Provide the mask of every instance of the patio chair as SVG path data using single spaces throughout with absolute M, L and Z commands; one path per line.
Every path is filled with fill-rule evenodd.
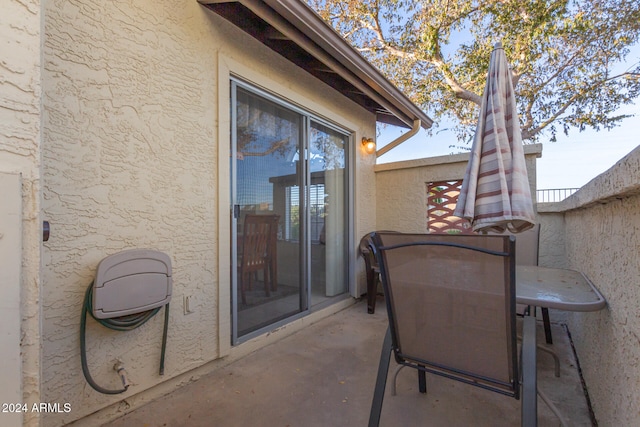
M 380 269 L 378 266 L 378 261 L 372 250 L 373 244 L 372 238 L 376 231 L 374 231 L 364 235 L 360 241 L 360 254 L 364 260 L 365 270 L 367 277 L 367 313 L 372 314 L 376 312 L 376 296 L 378 293 L 378 284 L 380 281 Z M 386 232 L 395 233 L 394 231 L 384 230 L 379 232 Z
M 279 215 L 263 215 L 247 214 L 244 220 L 244 224 L 238 268 L 239 287 L 241 292 L 242 303 L 247 304 L 245 289 L 251 289 L 254 276 L 260 271 L 263 271 L 264 286 L 267 297 L 270 297 L 270 289 L 277 290 L 277 285 L 276 254 L 275 249 L 276 241 L 276 230 L 279 219 Z
M 367 312 L 372 315 L 375 311 L 378 279 L 379 277 L 379 268 L 373 252 L 371 248 L 373 244 L 372 237 L 373 233 L 367 233 L 361 238 L 359 246 L 359 251 L 365 262 L 365 267 L 367 286 Z
M 378 426 L 380 417 L 392 350 L 398 364 L 418 369 L 419 391 L 426 394 L 426 372 L 471 384 L 518 399 L 521 395 L 520 378 L 522 373 L 522 425 L 527 426 L 537 425 L 535 318 L 526 315 L 523 322 L 522 359 L 517 358 L 515 290 L 515 242 L 512 236 L 414 234 L 404 234 L 379 232 L 372 236 L 373 246 L 380 268 L 389 321 L 389 326 L 384 340 L 368 426 Z
M 377 290 L 377 286 L 379 282 L 379 274 L 380 272 L 376 258 L 372 249 L 373 244 L 372 237 L 375 232 L 371 232 L 366 234 L 361 238 L 359 246 L 359 251 L 365 262 L 365 266 L 367 286 L 367 310 L 370 315 L 375 313 Z

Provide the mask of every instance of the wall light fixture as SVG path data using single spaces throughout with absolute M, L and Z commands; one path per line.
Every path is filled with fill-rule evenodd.
M 376 145 L 375 141 L 371 138 L 362 137 L 362 145 L 364 149 L 364 151 L 368 154 L 373 154 L 376 150 Z

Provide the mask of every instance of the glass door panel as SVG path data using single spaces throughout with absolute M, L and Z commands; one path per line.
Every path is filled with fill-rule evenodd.
M 239 337 L 296 314 L 306 309 L 307 295 L 301 268 L 303 256 L 300 215 L 305 207 L 299 192 L 302 182 L 302 173 L 299 161 L 305 126 L 305 117 L 233 84 L 232 91 L 235 100 L 232 128 L 232 202 L 234 206 L 233 218 L 232 257 L 236 264 L 232 270 L 233 322 L 234 341 Z
M 310 233 L 311 277 L 311 302 L 312 306 L 322 302 L 331 297 L 347 292 L 348 288 L 347 272 L 348 258 L 346 245 L 347 237 L 346 217 L 347 213 L 347 184 L 345 171 L 346 161 L 346 150 L 349 140 L 347 135 L 322 124 L 312 121 L 310 126 L 309 151 L 310 184 L 308 189 L 310 218 L 309 223 Z

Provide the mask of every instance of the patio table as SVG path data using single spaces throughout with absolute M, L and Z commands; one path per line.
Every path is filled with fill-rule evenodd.
M 606 305 L 606 300 L 588 278 L 582 272 L 566 269 L 518 265 L 516 269 L 516 303 L 532 306 L 578 312 L 595 311 L 603 309 Z M 563 426 L 567 426 L 568 422 L 549 398 L 538 388 L 538 395 L 559 418 Z M 553 356 L 555 360 L 556 377 L 560 376 L 559 369 L 559 360 L 554 351 L 546 347 L 538 346 L 538 350 L 543 350 Z
M 588 278 L 580 272 L 574 270 L 533 266 L 516 266 L 516 303 L 539 307 L 581 312 L 602 310 L 606 305 L 606 300 Z

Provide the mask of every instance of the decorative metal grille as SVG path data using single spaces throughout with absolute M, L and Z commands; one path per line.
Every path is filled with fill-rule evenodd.
M 428 228 L 430 233 L 467 234 L 474 234 L 468 221 L 453 215 L 462 184 L 462 180 L 446 181 L 428 183 Z

